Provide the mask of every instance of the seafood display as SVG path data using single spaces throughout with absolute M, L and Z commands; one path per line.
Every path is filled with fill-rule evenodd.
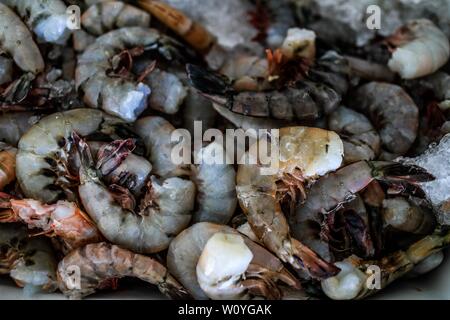
M 36 0 L 0 0 L 0 274 L 22 289 L 26 299 L 42 292 L 77 300 L 132 287 L 137 281 L 151 299 L 157 287 L 162 298 L 210 300 L 359 299 L 383 295 L 395 282 L 407 282 L 438 269 L 445 261 L 450 242 L 450 20 L 448 0 L 425 5 L 423 0 L 224 0 Z M 369 13 L 376 7 L 382 12 L 381 22 Z

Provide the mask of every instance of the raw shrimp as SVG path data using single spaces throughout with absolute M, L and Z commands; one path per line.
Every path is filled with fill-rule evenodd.
M 10 54 L 19 68 L 26 72 L 37 74 L 44 70 L 45 64 L 39 49 L 34 41 L 30 32 L 17 15 L 13 11 L 0 2 L 0 50 Z
M 167 265 L 169 270 L 186 288 L 195 299 L 248 299 L 252 296 L 261 296 L 271 299 L 281 299 L 281 293 L 276 282 L 283 283 L 298 290 L 300 286 L 299 282 L 290 274 L 280 261 L 263 247 L 257 244 L 246 237 L 241 235 L 234 229 L 224 225 L 203 222 L 195 224 L 178 235 L 170 244 L 167 259 Z
M 430 234 L 436 226 L 436 221 L 432 211 L 419 203 L 415 203 L 414 198 L 406 199 L 402 197 L 393 197 L 395 198 L 390 198 L 383 201 L 381 213 L 384 224 L 398 230 L 410 233 L 422 235 Z
M 15 167 L 16 169 L 16 159 L 17 149 L 4 144 L 0 142 L 0 192 L 6 186 L 16 179 Z
M 51 237 L 56 236 L 60 237 L 63 241 L 67 251 L 83 246 L 89 243 L 99 242 L 103 239 L 98 230 L 86 214 L 82 211 L 73 203 L 66 201 L 59 201 L 55 204 L 51 205 L 47 205 L 35 200 L 29 199 L 15 200 L 2 198 L 2 207 L 11 208 L 6 212 L 0 212 L 0 222 L 22 222 L 27 225 L 29 229 L 40 229 L 41 233 Z
M 153 170 L 152 173 L 164 178 L 169 177 L 173 177 L 185 175 L 189 175 L 190 171 L 188 166 L 181 164 L 175 164 L 172 160 L 172 151 L 177 142 L 173 142 L 171 138 L 175 128 L 171 123 L 161 117 L 145 117 L 137 120 L 134 127 L 136 132 L 144 142 L 149 160 L 153 166 Z M 191 150 L 187 146 L 182 150 Z M 180 143 L 188 143 L 188 141 L 184 141 Z
M 432 74 L 446 64 L 450 56 L 450 45 L 447 36 L 429 20 L 426 19 L 412 20 L 402 27 L 391 37 L 387 41 L 396 47 L 391 59 L 389 60 L 388 65 L 391 70 L 398 73 L 404 79 L 413 79 Z
M 139 6 L 150 13 L 185 40 L 189 44 L 194 48 L 202 52 L 207 52 L 213 45 L 216 41 L 215 37 L 211 35 L 208 30 L 201 25 L 192 20 L 180 11 L 162 2 L 153 0 L 138 0 L 137 2 Z
M 147 12 L 128 4 L 126 4 L 120 1 L 108 1 L 104 2 L 100 2 L 92 5 L 85 11 L 81 17 L 81 26 L 92 35 L 99 36 L 111 30 L 126 27 L 141 27 L 145 28 L 150 26 L 151 17 Z
M 147 107 L 147 99 L 151 92 L 151 90 L 146 84 L 132 80 L 128 80 L 122 77 L 112 77 L 110 73 L 115 71 L 114 64 L 120 64 L 117 58 L 120 53 L 128 48 L 141 47 L 160 46 L 164 38 L 157 30 L 138 27 L 128 27 L 112 31 L 96 39 L 96 42 L 88 47 L 79 57 L 76 72 L 76 87 L 84 92 L 84 100 L 87 105 L 93 108 L 101 108 L 111 114 L 119 117 L 129 122 L 134 122 L 137 118 Z
M 39 41 L 57 44 L 64 44 L 71 34 L 71 30 L 67 26 L 68 16 L 66 12 L 67 8 L 62 0 L 0 0 L 4 4 L 15 10 L 28 26 L 37 36 Z
M 10 113 L 5 113 L 0 115 L 0 140 L 12 146 L 17 146 L 18 143 L 23 134 L 34 124 L 39 120 L 39 116 L 36 114 L 28 112 L 12 112 Z
M 305 202 L 297 206 L 295 213 L 290 216 L 290 225 L 295 238 L 299 239 L 303 239 L 303 230 L 313 225 L 320 228 L 324 216 L 340 208 L 345 203 L 349 202 L 355 198 L 355 194 L 363 189 L 375 180 L 379 180 L 389 183 L 398 188 L 408 190 L 409 186 L 415 191 L 419 192 L 419 188 L 415 183 L 426 181 L 430 181 L 435 178 L 423 169 L 419 167 L 410 165 L 403 165 L 399 163 L 375 161 L 370 162 L 366 161 L 360 161 L 347 166 L 319 179 L 309 190 Z
M 329 115 L 328 121 L 329 129 L 338 133 L 343 141 L 344 147 L 344 162 L 348 164 L 362 160 L 372 160 L 376 159 L 380 151 L 380 137 L 370 122 L 364 115 L 342 106 Z
M 176 177 L 159 180 L 153 175 L 150 179 L 147 192 L 137 214 L 123 208 L 117 203 L 108 188 L 101 183 L 99 174 L 95 169 L 89 147 L 77 136 L 73 137 L 78 148 L 81 160 L 79 194 L 85 209 L 106 239 L 114 243 L 139 253 L 153 253 L 161 251 L 167 248 L 171 240 L 189 224 L 194 205 L 195 195 L 195 187 L 192 182 Z
M 322 288 L 325 294 L 329 297 L 336 300 L 362 299 L 379 291 L 375 289 L 369 289 L 368 283 L 371 273 L 367 271 L 369 266 L 378 266 L 381 270 L 381 289 L 383 289 L 394 281 L 410 272 L 417 265 L 432 255 L 446 247 L 450 244 L 450 232 L 438 229 L 431 235 L 425 237 L 412 245 L 404 251 L 400 250 L 390 254 L 379 260 L 371 261 L 362 260 L 356 256 L 352 256 L 336 264 L 342 271 L 334 277 L 329 278 L 322 281 Z
M 164 266 L 155 260 L 149 257 L 131 252 L 131 251 L 106 243 L 100 243 L 96 244 L 90 244 L 82 248 L 73 251 L 68 255 L 59 263 L 57 272 L 59 287 L 63 293 L 73 299 L 78 299 L 94 293 L 108 280 L 126 277 L 134 277 L 157 286 L 161 293 L 173 299 L 187 299 L 189 296 L 184 288 L 172 277 Z M 80 276 L 80 279 L 75 279 L 76 275 Z
M 289 87 L 281 91 L 249 92 L 234 92 L 231 81 L 222 75 L 208 71 L 200 67 L 188 64 L 187 69 L 191 84 L 214 102 L 229 109 L 235 113 L 257 117 L 268 117 L 283 120 L 292 120 L 297 119 L 301 120 L 318 118 L 324 114 L 328 114 L 337 108 L 341 100 L 340 95 L 330 87 L 308 81 L 298 82 L 296 87 Z
M 65 112 L 52 114 L 42 119 L 27 131 L 20 139 L 16 161 L 16 173 L 19 184 L 26 197 L 38 200 L 47 203 L 52 203 L 65 195 L 71 201 L 76 201 L 76 196 L 72 188 L 78 184 L 78 178 L 69 170 L 72 146 L 71 135 L 74 130 L 80 135 L 85 136 L 96 133 L 102 133 L 108 135 L 114 134 L 114 129 L 116 125 L 124 124 L 121 120 L 107 115 L 101 111 L 90 109 L 75 109 Z
M 193 219 L 194 222 L 210 222 L 222 224 L 227 224 L 230 220 L 235 211 L 237 203 L 236 192 L 236 174 L 233 165 L 225 161 L 225 151 L 222 145 L 216 142 L 212 143 L 198 151 L 196 163 L 201 163 L 196 166 L 192 166 L 192 179 L 195 183 L 197 188 L 197 204 L 198 208 L 194 214 Z M 219 163 L 214 162 L 219 159 Z
M 28 238 L 25 226 L 20 225 L 11 223 L 12 224 L 0 224 L 0 246 L 2 249 L 0 255 L 0 274 L 9 274 L 20 287 L 25 287 L 29 290 L 34 291 L 37 289 L 49 292 L 55 291 L 57 287 L 56 278 L 56 272 L 57 262 L 51 245 L 47 239 L 38 237 Z
M 371 82 L 358 88 L 355 93 L 349 100 L 349 106 L 354 109 L 360 111 L 368 116 L 377 130 L 380 136 L 383 149 L 389 153 L 396 155 L 403 155 L 408 151 L 417 137 L 419 121 L 419 113 L 418 108 L 409 95 L 399 86 L 391 84 L 375 82 Z
M 342 142 L 336 133 L 316 128 L 298 127 L 280 128 L 279 151 L 279 166 L 277 174 L 267 175 L 261 174 L 261 165 L 244 164 L 240 165 L 237 174 L 237 195 L 242 209 L 247 215 L 248 220 L 254 232 L 267 248 L 273 252 L 284 262 L 288 262 L 296 268 L 303 266 L 313 277 L 322 278 L 335 274 L 338 270 L 321 259 L 310 249 L 297 240 L 290 237 L 288 224 L 282 210 L 280 201 L 289 196 L 292 204 L 303 199 L 305 195 L 304 185 L 325 174 L 336 169 L 342 164 L 343 148 Z

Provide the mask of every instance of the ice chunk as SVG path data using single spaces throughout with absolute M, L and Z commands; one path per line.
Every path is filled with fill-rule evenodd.
M 439 144 L 431 145 L 430 148 L 421 155 L 412 159 L 399 159 L 403 162 L 419 166 L 425 169 L 430 173 L 434 175 L 436 179 L 433 181 L 420 184 L 437 213 L 439 223 L 446 225 L 450 225 L 450 134 L 446 134 L 441 140 Z
M 399 27 L 404 24 L 409 20 L 421 18 L 426 18 L 431 20 L 440 27 L 447 36 L 450 36 L 450 1 L 445 0 L 338 0 L 296 0 L 299 6 L 303 7 L 307 7 L 310 12 L 309 17 L 314 14 L 321 18 L 311 24 L 311 28 L 315 30 L 321 38 L 325 35 L 327 40 L 337 40 L 337 39 L 361 46 L 365 45 L 377 35 L 386 36 L 390 35 Z M 368 28 L 366 23 L 368 18 L 367 9 L 370 5 L 377 5 L 381 10 L 381 25 L 379 30 L 372 30 Z
M 210 32 L 218 38 L 218 42 L 223 46 L 231 48 L 240 44 L 245 44 L 249 42 L 257 35 L 257 31 L 250 23 L 248 13 L 252 10 L 252 6 L 249 1 L 235 0 L 180 0 L 163 0 L 168 4 L 180 10 L 192 19 L 206 27 Z

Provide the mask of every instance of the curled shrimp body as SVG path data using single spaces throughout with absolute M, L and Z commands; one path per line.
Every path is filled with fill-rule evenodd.
M 394 155 L 402 155 L 408 151 L 414 142 L 418 134 L 419 116 L 418 108 L 409 95 L 399 86 L 386 83 L 372 82 L 359 87 L 348 103 L 351 108 L 360 111 L 369 117 L 380 135 L 382 147 L 385 151 Z
M 58 44 L 64 44 L 69 37 L 71 33 L 67 26 L 67 21 L 68 17 L 66 13 L 66 6 L 62 0 L 51 0 L 53 1 L 39 0 L 32 1 L 26 0 L 1 0 L 2 3 L 15 10 L 26 23 L 29 28 L 35 33 L 40 41 Z
M 397 72 L 404 79 L 413 79 L 428 75 L 433 73 L 446 64 L 450 56 L 450 44 L 446 35 L 428 19 L 420 19 L 408 22 L 405 26 L 401 27 L 388 41 L 393 45 L 397 47 L 388 63 L 389 68 L 393 71 Z
M 99 36 L 111 30 L 126 27 L 149 27 L 151 18 L 147 12 L 128 4 L 118 1 L 108 1 L 104 2 L 100 2 L 92 5 L 85 11 L 81 17 L 81 23 L 84 29 L 93 35 Z
M 354 199 L 356 193 L 368 186 L 372 181 L 377 180 L 398 184 L 406 188 L 410 184 L 416 189 L 415 183 L 423 181 L 430 181 L 435 178 L 422 168 L 415 166 L 403 165 L 399 163 L 375 161 L 370 162 L 364 161 L 360 161 L 344 167 L 319 179 L 309 190 L 305 202 L 297 206 L 295 213 L 290 216 L 290 224 L 293 233 L 296 238 L 302 240 L 304 236 L 304 230 L 312 225 L 316 226 L 319 230 L 323 220 L 323 216 L 328 214 L 339 208 L 344 204 Z
M 67 201 L 59 201 L 55 204 L 51 205 L 47 205 L 35 200 L 29 199 L 16 200 L 11 198 L 7 206 L 11 209 L 5 213 L 0 213 L 0 222 L 22 222 L 26 224 L 29 229 L 40 229 L 44 235 L 60 237 L 63 241 L 67 250 L 71 250 L 87 244 L 101 241 L 102 237 L 96 227 L 85 213 L 80 210 L 75 204 Z
M 100 37 L 79 56 L 76 72 L 76 87 L 84 91 L 84 100 L 87 105 L 93 108 L 100 108 L 111 114 L 119 117 L 129 122 L 134 122 L 137 118 L 147 107 L 147 99 L 151 92 L 150 88 L 144 83 L 119 77 L 112 77 L 110 73 L 114 70 L 114 58 L 124 50 L 135 47 L 142 47 L 157 46 L 162 37 L 158 31 L 154 29 L 135 27 L 127 27 L 112 31 Z
M 96 244 L 90 244 L 82 248 L 73 251 L 69 254 L 59 263 L 57 272 L 59 288 L 66 295 L 73 299 L 78 299 L 94 293 L 108 280 L 126 277 L 134 277 L 157 286 L 161 293 L 171 298 L 178 299 L 187 299 L 189 296 L 183 287 L 172 277 L 164 266 L 155 260 L 149 257 L 131 252 L 131 251 L 106 243 L 98 243 Z M 73 279 L 75 268 L 78 269 L 80 277 L 79 287 L 74 286 Z
M 16 157 L 17 149 L 4 144 L 0 142 L 0 192 L 7 185 L 14 181 L 16 178 L 15 167 L 16 169 Z
M 325 174 L 336 169 L 342 164 L 343 148 L 342 142 L 336 133 L 318 128 L 296 127 L 280 128 L 279 167 L 277 174 L 265 175 L 261 174 L 261 166 L 249 164 L 240 164 L 237 175 L 237 193 L 240 205 L 247 216 L 248 221 L 257 237 L 263 242 L 266 247 L 277 255 L 282 261 L 287 262 L 297 268 L 303 266 L 314 277 L 323 278 L 335 273 L 335 269 L 316 255 L 313 251 L 295 239 L 291 238 L 288 223 L 283 213 L 280 201 L 289 196 L 293 204 L 305 197 L 304 185 Z
M 371 272 L 366 272 L 370 266 L 377 265 L 381 270 L 381 289 L 385 288 L 394 281 L 411 272 L 415 266 L 434 254 L 441 251 L 443 247 L 449 246 L 450 242 L 450 232 L 437 229 L 432 235 L 427 236 L 415 243 L 405 250 L 400 250 L 392 253 L 378 260 L 363 260 L 355 256 L 352 256 L 336 264 L 342 271 L 334 277 L 323 280 L 321 284 L 323 292 L 332 299 L 339 300 L 362 299 L 380 291 L 371 289 L 367 285 Z
M 48 292 L 51 292 L 57 289 L 56 276 L 56 270 L 57 264 L 53 249 L 48 239 L 37 237 L 29 238 L 25 227 L 21 225 L 13 223 L 7 224 L 0 224 L 0 245 L 2 248 L 0 255 L 0 274 L 9 274 L 14 280 L 18 286 L 34 290 L 36 289 Z
M 278 259 L 263 247 L 257 244 L 230 227 L 211 223 L 204 222 L 195 224 L 178 235 L 170 245 L 167 258 L 167 265 L 169 270 L 186 288 L 195 299 L 248 299 L 254 296 L 261 296 L 271 299 L 279 299 L 282 295 L 277 282 L 299 289 L 301 284 L 292 276 Z
M 6 53 L 10 54 L 17 66 L 24 71 L 34 74 L 41 73 L 44 69 L 44 61 L 39 49 L 34 41 L 30 32 L 17 15 L 9 8 L 0 2 L 0 49 Z
M 210 222 L 222 224 L 227 224 L 230 220 L 235 211 L 237 205 L 236 190 L 236 174 L 232 164 L 221 163 L 215 163 L 213 158 L 215 153 L 221 154 L 225 153 L 223 146 L 214 142 L 199 151 L 198 155 L 201 159 L 199 166 L 193 166 L 192 171 L 192 179 L 195 183 L 197 188 L 197 204 L 198 208 L 193 217 L 193 222 Z
M 34 124 L 39 120 L 39 116 L 33 113 L 27 112 L 11 112 L 0 115 L 0 141 L 4 142 L 12 146 L 17 146 L 18 143 L 23 134 Z
M 370 122 L 364 115 L 342 106 L 329 115 L 328 122 L 329 129 L 338 133 L 343 141 L 344 147 L 344 162 L 347 164 L 363 160 L 374 160 L 378 155 L 380 151 L 380 137 Z
M 95 169 L 88 145 L 84 141 L 80 140 L 76 142 L 81 157 L 80 182 L 78 190 L 81 201 L 86 211 L 93 220 L 103 235 L 111 242 L 139 253 L 153 253 L 161 251 L 167 248 L 171 240 L 189 224 L 194 206 L 195 194 L 195 185 L 190 181 L 176 177 L 160 180 L 152 176 L 148 185 L 148 190 L 137 214 L 123 208 L 115 199 L 109 190 L 100 180 L 99 173 Z
M 172 151 L 176 143 L 171 140 L 172 133 L 174 132 L 175 128 L 170 122 L 161 117 L 145 117 L 137 120 L 134 126 L 136 133 L 140 136 L 144 143 L 146 148 L 148 158 L 153 166 L 153 170 L 152 173 L 162 177 L 171 177 L 189 174 L 189 168 L 181 164 L 175 164 L 172 160 Z
M 222 75 L 210 72 L 193 65 L 188 65 L 187 70 L 192 85 L 197 89 L 202 92 L 214 102 L 227 108 L 233 112 L 244 115 L 256 117 L 264 117 L 282 120 L 292 120 L 297 119 L 301 120 L 318 118 L 323 114 L 328 114 L 338 107 L 341 100 L 340 95 L 330 87 L 321 85 L 308 81 L 301 82 L 295 87 L 289 87 L 281 91 L 247 92 L 235 92 L 232 88 L 230 80 Z
M 26 197 L 39 200 L 45 203 L 53 203 L 64 195 L 74 202 L 77 197 L 71 189 L 77 180 L 69 168 L 71 148 L 71 135 L 74 131 L 83 136 L 101 132 L 111 134 L 114 130 L 114 125 L 123 123 L 120 119 L 114 118 L 98 110 L 88 109 L 76 109 L 64 112 L 52 114 L 42 119 L 28 130 L 20 139 L 16 161 L 16 173 L 18 181 Z

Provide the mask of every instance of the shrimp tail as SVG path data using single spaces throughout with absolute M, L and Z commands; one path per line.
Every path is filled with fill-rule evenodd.
M 189 80 L 191 85 L 198 90 L 207 95 L 224 95 L 232 91 L 231 82 L 227 77 L 218 73 L 210 71 L 205 68 L 191 64 L 188 64 L 186 68 Z
M 292 239 L 292 244 L 295 256 L 298 257 L 303 265 L 308 271 L 311 276 L 317 279 L 325 279 L 333 276 L 339 273 L 340 269 L 332 264 L 324 260 L 319 256 L 312 250 L 303 244 L 299 241 Z

